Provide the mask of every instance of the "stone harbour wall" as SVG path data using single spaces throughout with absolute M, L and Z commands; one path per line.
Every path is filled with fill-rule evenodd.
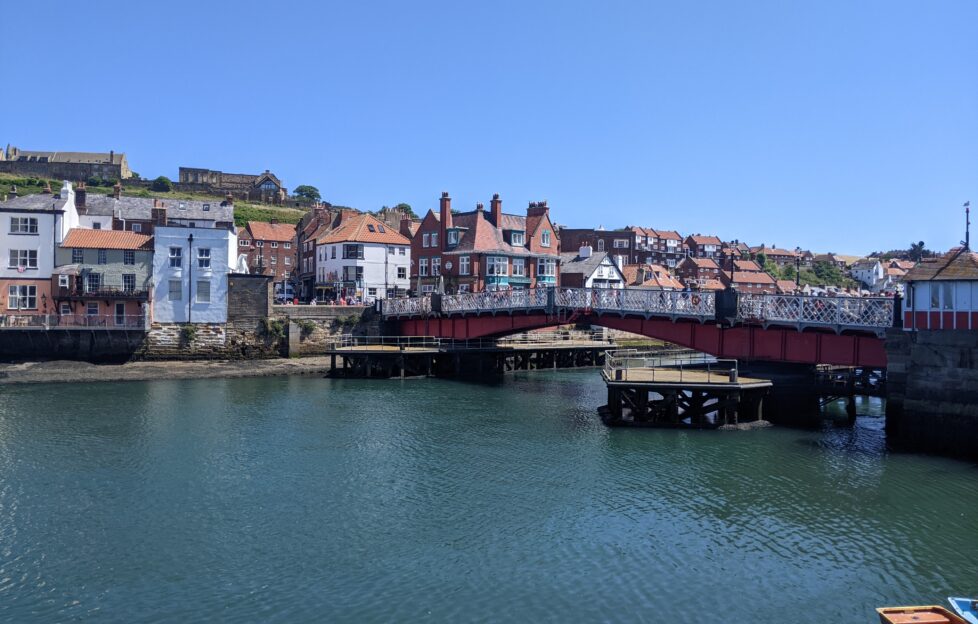
M 166 359 L 182 360 L 193 359 L 260 359 L 286 356 L 285 324 L 263 321 L 249 322 L 243 321 L 226 324 L 193 324 L 194 330 L 188 333 L 182 324 L 168 324 L 154 323 L 147 334 L 144 347 L 133 354 L 135 359 L 161 360 Z
M 911 449 L 978 459 L 978 331 L 960 330 L 949 331 L 921 330 L 910 332 L 895 329 L 888 332 L 886 342 L 888 364 L 887 377 L 887 432 L 898 445 Z

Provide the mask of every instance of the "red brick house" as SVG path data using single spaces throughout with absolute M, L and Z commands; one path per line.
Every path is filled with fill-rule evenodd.
M 276 292 L 291 290 L 285 285 L 296 266 L 296 226 L 291 224 L 282 224 L 273 219 L 270 223 L 253 221 L 249 221 L 246 226 L 238 229 L 238 255 L 246 254 L 250 273 L 273 276 Z
M 631 226 L 627 229 L 633 232 L 635 239 L 632 263 L 639 264 L 657 264 L 671 268 L 675 268 L 684 256 L 683 243 L 683 238 L 677 231 L 661 230 L 639 226 Z
M 449 193 L 442 193 L 439 212 L 427 211 L 412 239 L 412 263 L 411 278 L 414 292 L 423 294 L 437 291 L 442 286 L 446 293 L 517 289 L 558 285 L 560 257 L 559 253 L 560 241 L 549 215 L 547 202 L 530 202 L 525 216 L 503 213 L 501 200 L 497 194 L 492 197 L 488 214 L 480 203 L 474 211 L 453 213 Z
M 690 256 L 696 258 L 719 258 L 723 242 L 718 237 L 696 234 L 687 236 L 684 242 L 689 251 Z
M 731 287 L 738 292 L 748 294 L 778 294 L 778 289 L 777 284 L 773 277 L 767 273 L 762 271 L 734 271 L 732 279 L 729 272 L 723 271 L 720 274 L 720 281 L 726 287 Z
M 708 280 L 714 279 L 719 279 L 720 267 L 717 262 L 710 258 L 705 258 L 687 257 L 678 266 L 676 271 L 682 282 L 691 288 L 702 285 Z

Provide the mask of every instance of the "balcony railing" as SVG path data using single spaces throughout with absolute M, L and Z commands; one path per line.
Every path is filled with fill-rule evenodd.
M 83 289 L 59 287 L 54 296 L 58 299 L 130 299 L 141 300 L 148 299 L 149 294 L 149 290 L 130 290 L 108 287 L 104 287 L 96 289 Z
M 0 329 L 65 329 L 84 328 L 108 330 L 135 329 L 145 330 L 147 326 L 146 317 L 142 315 L 65 315 L 51 314 L 47 315 L 39 314 L 8 314 L 0 316 Z

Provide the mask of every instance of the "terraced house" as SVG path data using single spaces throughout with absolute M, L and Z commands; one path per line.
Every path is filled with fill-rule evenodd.
M 153 237 L 130 231 L 73 228 L 55 252 L 56 267 L 53 272 L 51 290 L 56 310 L 61 317 L 73 317 L 76 324 L 107 326 L 142 327 L 145 323 L 151 285 L 154 248 Z
M 246 226 L 238 229 L 238 255 L 247 255 L 247 264 L 251 273 L 269 275 L 273 276 L 273 281 L 276 293 L 292 296 L 289 280 L 296 268 L 297 251 L 296 242 L 296 226 L 291 224 L 283 224 L 272 218 L 271 223 L 251 221 L 247 222 Z
M 473 211 L 452 213 L 451 200 L 447 192 L 442 194 L 438 214 L 431 210 L 426 214 L 412 240 L 412 284 L 415 292 L 423 294 L 442 290 L 447 293 L 459 293 L 532 288 L 558 285 L 560 258 L 559 249 L 560 241 L 550 217 L 547 202 L 530 202 L 525 216 L 503 213 L 501 200 L 498 194 L 493 195 L 488 214 L 480 202 Z

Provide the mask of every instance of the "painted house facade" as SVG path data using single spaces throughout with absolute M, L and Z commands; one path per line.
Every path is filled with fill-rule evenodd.
M 59 194 L 47 193 L 13 198 L 0 203 L 0 314 L 51 314 L 55 312 L 51 289 L 51 280 L 56 259 L 56 250 L 70 229 L 78 226 L 78 216 L 74 203 L 74 190 L 66 181 Z
M 371 215 L 365 213 L 351 216 L 319 239 L 316 246 L 316 297 L 318 301 L 331 301 L 352 297 L 366 303 L 371 303 L 377 300 L 405 295 L 410 287 L 410 271 L 412 256 L 411 241 L 406 237 Z
M 547 202 L 530 202 L 525 216 L 503 213 L 501 200 L 497 193 L 492 197 L 489 213 L 479 203 L 473 211 L 452 214 L 449 193 L 442 193 L 438 214 L 429 209 L 412 240 L 412 290 L 420 294 L 431 293 L 443 288 L 445 293 L 457 293 L 520 289 L 559 285 L 560 241 L 550 217 Z
M 63 317 L 73 317 L 76 325 L 81 321 L 90 325 L 125 327 L 142 327 L 145 323 L 152 280 L 152 273 L 154 249 L 152 237 L 129 231 L 101 230 L 73 228 L 56 251 L 56 266 L 53 273 L 51 290 L 56 312 Z
M 237 260 L 237 243 L 235 233 L 227 227 L 214 227 L 215 221 L 196 220 L 194 227 L 179 225 L 156 226 L 154 233 L 154 257 L 151 299 L 153 321 L 161 323 L 227 323 L 228 275 Z

